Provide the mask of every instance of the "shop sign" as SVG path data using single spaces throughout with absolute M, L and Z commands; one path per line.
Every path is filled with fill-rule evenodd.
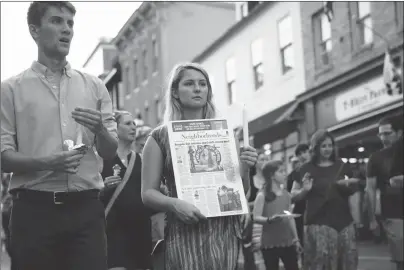
M 336 118 L 339 122 L 376 109 L 394 102 L 399 100 L 403 100 L 403 96 L 399 95 L 391 96 L 387 94 L 387 90 L 385 86 L 384 81 L 382 77 L 380 77 L 371 80 L 366 83 L 345 92 L 337 96 L 335 100 L 335 106 Z

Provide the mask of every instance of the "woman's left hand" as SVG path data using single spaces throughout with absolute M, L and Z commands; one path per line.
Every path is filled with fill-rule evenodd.
M 240 152 L 240 161 L 247 165 L 248 168 L 255 166 L 258 156 L 256 149 L 250 146 L 243 146 Z
M 299 240 L 296 240 L 294 243 L 295 249 L 296 247 L 296 251 L 298 254 L 302 254 L 303 252 L 303 248 Z

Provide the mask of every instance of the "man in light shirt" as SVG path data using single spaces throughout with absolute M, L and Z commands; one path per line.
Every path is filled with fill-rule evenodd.
M 99 200 L 99 191 L 103 186 L 103 181 L 98 171 L 97 160 L 93 146 L 102 158 L 114 157 L 117 147 L 116 125 L 112 112 L 112 103 L 107 90 L 98 78 L 72 69 L 66 59 L 73 36 L 75 8 L 70 2 L 33 2 L 29 8 L 27 18 L 30 33 L 38 48 L 38 57 L 28 69 L 17 75 L 1 82 L 1 155 L 2 168 L 6 171 L 14 173 L 8 190 L 13 195 L 13 208 L 10 222 L 11 234 L 11 254 L 13 265 L 19 270 L 53 269 L 73 270 L 107 270 L 106 253 L 105 220 L 103 204 Z M 69 150 L 64 147 L 65 140 L 70 140 L 87 145 L 87 150 Z

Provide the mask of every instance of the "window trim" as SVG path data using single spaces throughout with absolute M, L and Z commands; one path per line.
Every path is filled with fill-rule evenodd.
M 293 49 L 293 43 L 291 42 L 289 43 L 283 47 L 280 48 L 281 61 L 282 67 L 282 74 L 284 75 L 290 71 L 293 70 L 293 67 L 289 67 L 285 65 L 285 59 L 284 54 L 285 56 L 285 50 L 289 49 L 287 48 Z
M 263 68 L 263 45 L 262 38 L 258 38 L 252 41 L 250 46 L 251 54 L 251 61 L 253 74 L 255 90 L 257 91 L 258 90 L 263 86 L 264 82 L 264 73 L 261 81 L 258 80 L 259 74 L 258 75 L 258 70 L 259 68 Z M 260 42 L 260 44 L 259 48 L 261 57 L 257 60 L 259 61 L 253 61 L 257 59 L 254 58 L 254 45 L 257 43 L 255 42 Z
M 287 68 L 285 65 L 285 60 L 284 53 L 286 49 L 291 48 L 292 50 L 294 49 L 293 44 L 294 39 L 293 38 L 293 31 L 292 33 L 292 37 L 290 41 L 286 44 L 283 47 L 281 43 L 281 38 L 280 23 L 286 19 L 289 18 L 291 22 L 291 27 L 293 30 L 293 22 L 290 13 L 287 13 L 287 14 L 280 18 L 277 22 L 278 42 L 280 55 L 281 61 L 282 68 L 281 66 L 282 74 L 283 75 L 284 75 L 290 71 L 291 71 L 295 68 L 293 67 Z
M 332 65 L 333 38 L 332 33 L 332 26 L 331 22 L 328 23 L 330 34 L 330 36 L 326 38 L 323 35 L 324 25 L 323 21 L 329 21 L 327 15 L 322 8 L 312 16 L 313 46 L 315 58 L 315 66 L 317 71 L 320 71 L 326 69 Z M 331 43 L 331 49 L 327 51 L 327 43 Z M 325 62 L 325 56 L 327 60 Z
M 228 104 L 231 105 L 235 103 L 235 100 L 236 94 L 233 95 L 234 90 L 235 92 L 236 79 L 237 75 L 236 74 L 236 65 L 234 56 L 230 56 L 232 57 L 228 57 L 225 63 L 225 67 L 226 85 L 228 101 Z M 231 61 L 233 65 L 231 68 L 233 69 L 234 73 L 232 77 L 233 78 L 229 78 L 229 64 Z
M 143 48 L 142 53 L 142 58 L 143 62 L 142 69 L 143 69 L 142 73 L 143 77 L 142 78 L 143 84 L 147 83 L 148 79 L 148 73 L 149 69 L 148 71 L 147 60 L 147 48 Z
M 367 27 L 371 27 L 373 26 L 372 13 L 372 6 L 371 2 L 367 1 L 366 1 L 362 3 L 368 3 L 369 5 L 369 13 L 361 17 L 360 16 L 360 7 L 359 9 L 360 3 L 358 2 L 353 2 L 355 5 L 356 10 L 355 15 L 356 13 L 357 18 L 354 22 L 355 25 L 357 30 L 357 40 L 359 48 L 359 49 L 364 47 L 369 46 L 374 43 L 374 33 L 367 29 Z M 367 30 L 370 31 L 371 35 L 371 42 L 367 43 L 366 44 L 365 38 L 365 34 Z M 363 22 L 367 20 L 370 20 L 371 25 L 368 25 Z
M 155 36 L 152 39 L 152 49 L 153 53 L 152 64 L 152 74 L 155 75 L 157 74 L 159 69 L 158 70 L 158 65 L 159 53 L 157 40 Z
M 134 83 L 134 89 L 136 93 L 136 89 L 138 89 L 140 84 L 139 85 L 139 81 L 140 83 L 138 70 L 139 64 L 139 62 L 137 57 L 136 56 L 133 60 L 133 65 L 134 69 L 133 67 Z

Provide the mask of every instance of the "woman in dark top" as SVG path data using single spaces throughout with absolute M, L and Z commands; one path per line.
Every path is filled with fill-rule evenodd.
M 303 165 L 299 171 L 301 181 L 295 181 L 292 190 L 293 199 L 298 201 L 301 200 L 306 200 L 306 210 L 304 219 L 306 227 L 304 243 L 304 268 L 307 270 L 316 270 L 320 269 L 335 270 L 356 270 L 358 265 L 358 255 L 356 246 L 355 229 L 349 203 L 349 196 L 357 191 L 359 179 L 351 178 L 353 175 L 351 169 L 337 157 L 335 142 L 331 134 L 323 130 L 319 130 L 311 137 L 311 144 L 312 156 L 311 161 Z
M 143 205 L 141 197 L 141 158 L 139 154 L 132 154 L 131 150 L 136 134 L 136 127 L 131 114 L 127 112 L 118 112 L 115 117 L 118 124 L 118 145 L 117 154 L 113 160 L 103 160 L 103 166 L 102 175 L 106 184 L 105 195 L 102 197 L 106 206 L 116 187 L 116 182 L 124 178 L 129 161 L 135 157 L 135 163 L 131 174 L 124 188 L 117 198 L 110 211 L 107 217 L 108 269 L 121 270 L 151 269 L 151 224 L 150 217 L 151 211 Z

